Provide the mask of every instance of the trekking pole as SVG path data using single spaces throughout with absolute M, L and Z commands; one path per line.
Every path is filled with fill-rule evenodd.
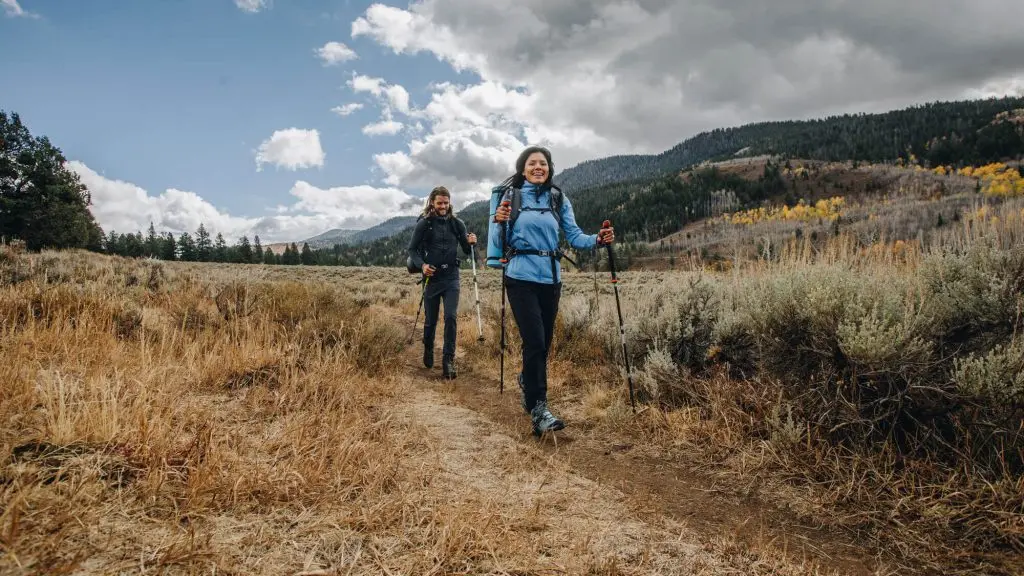
M 475 303 L 477 316 L 478 332 L 478 341 L 484 341 L 484 337 L 482 331 L 482 324 L 480 308 L 480 302 L 477 278 L 475 250 L 475 244 L 470 246 L 472 263 Z
M 506 251 L 508 226 L 507 221 L 501 223 L 502 234 L 501 239 L 501 247 L 502 255 L 500 259 L 502 267 L 501 313 L 501 352 L 499 393 L 503 395 L 504 369 L 504 365 L 506 345 L 506 327 L 505 323 L 506 313 L 506 268 L 508 260 Z M 511 202 L 508 198 L 509 192 L 507 192 L 501 203 L 501 207 L 511 207 Z
M 629 362 L 627 351 L 624 326 L 617 284 L 618 280 L 616 275 L 613 252 L 611 243 L 606 245 L 608 253 L 609 261 L 609 266 L 612 278 L 611 282 L 613 286 L 615 297 L 618 316 L 620 338 L 624 363 L 626 368 L 630 400 L 633 411 L 636 414 L 636 409 L 634 395 L 634 389 L 631 368 Z M 605 220 L 602 225 L 602 229 L 612 228 L 610 220 Z
M 418 322 L 418 317 L 422 308 L 424 299 L 425 292 L 427 285 L 429 281 L 429 277 L 423 276 L 417 284 L 423 283 L 421 291 L 421 296 L 419 304 L 410 335 L 407 344 L 411 344 L 415 335 L 415 329 Z

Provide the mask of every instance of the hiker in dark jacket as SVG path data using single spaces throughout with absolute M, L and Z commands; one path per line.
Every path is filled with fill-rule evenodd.
M 432 189 L 420 218 L 415 227 L 408 249 L 409 256 L 413 265 L 421 269 L 427 283 L 423 297 L 425 310 L 423 339 L 424 349 L 423 364 L 432 369 L 434 362 L 434 338 L 438 320 L 439 308 L 442 298 L 444 302 L 444 330 L 442 356 L 442 376 L 449 379 L 457 377 L 454 363 L 457 331 L 457 314 L 460 295 L 459 270 L 461 262 L 458 252 L 460 246 L 465 255 L 470 255 L 470 246 L 476 243 L 476 234 L 467 233 L 465 224 L 455 216 L 451 207 L 449 190 L 442 186 Z

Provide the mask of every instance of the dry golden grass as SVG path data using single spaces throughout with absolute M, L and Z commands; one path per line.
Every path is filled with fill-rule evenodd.
M 615 489 L 598 485 L 549 460 L 541 449 L 521 446 L 470 411 L 454 407 L 408 374 L 402 352 L 408 333 L 400 322 L 415 313 L 416 293 L 406 276 L 377 270 L 230 266 L 133 261 L 79 252 L 24 255 L 0 252 L 0 383 L 0 572 L 7 574 L 156 573 L 169 574 L 620 574 L 823 573 L 783 558 L 751 557 L 727 541 L 707 549 L 683 525 L 640 520 Z M 488 322 L 488 343 L 475 343 L 476 323 L 465 320 L 461 329 L 474 354 L 493 353 L 494 322 Z M 462 314 L 471 319 L 471 291 Z M 493 273 L 483 281 L 495 287 Z

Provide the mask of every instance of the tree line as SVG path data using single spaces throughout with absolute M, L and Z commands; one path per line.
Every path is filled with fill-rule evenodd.
M 103 237 L 100 247 L 96 250 L 109 254 L 130 257 L 193 262 L 209 262 L 251 264 L 298 265 L 342 265 L 334 249 L 311 249 L 308 243 L 303 242 L 300 249 L 295 242 L 288 244 L 280 254 L 263 245 L 257 234 L 251 242 L 245 234 L 229 245 L 221 233 L 212 236 L 202 222 L 193 233 L 183 232 L 177 236 L 170 232 L 158 233 L 151 222 L 147 233 L 118 233 L 114 231 Z

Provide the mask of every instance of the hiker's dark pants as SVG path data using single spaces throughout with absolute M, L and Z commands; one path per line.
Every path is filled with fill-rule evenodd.
M 442 300 L 444 301 L 444 330 L 442 355 L 454 357 L 456 345 L 457 325 L 457 315 L 460 296 L 460 285 L 458 269 L 451 268 L 442 273 L 439 269 L 430 280 L 426 287 L 424 295 L 424 306 L 425 310 L 423 340 L 425 347 L 433 347 L 436 328 L 438 321 L 439 308 Z
M 531 411 L 538 401 L 547 401 L 547 360 L 552 340 L 561 292 L 561 284 L 543 284 L 506 278 L 506 292 L 522 341 L 522 375 L 526 408 Z

